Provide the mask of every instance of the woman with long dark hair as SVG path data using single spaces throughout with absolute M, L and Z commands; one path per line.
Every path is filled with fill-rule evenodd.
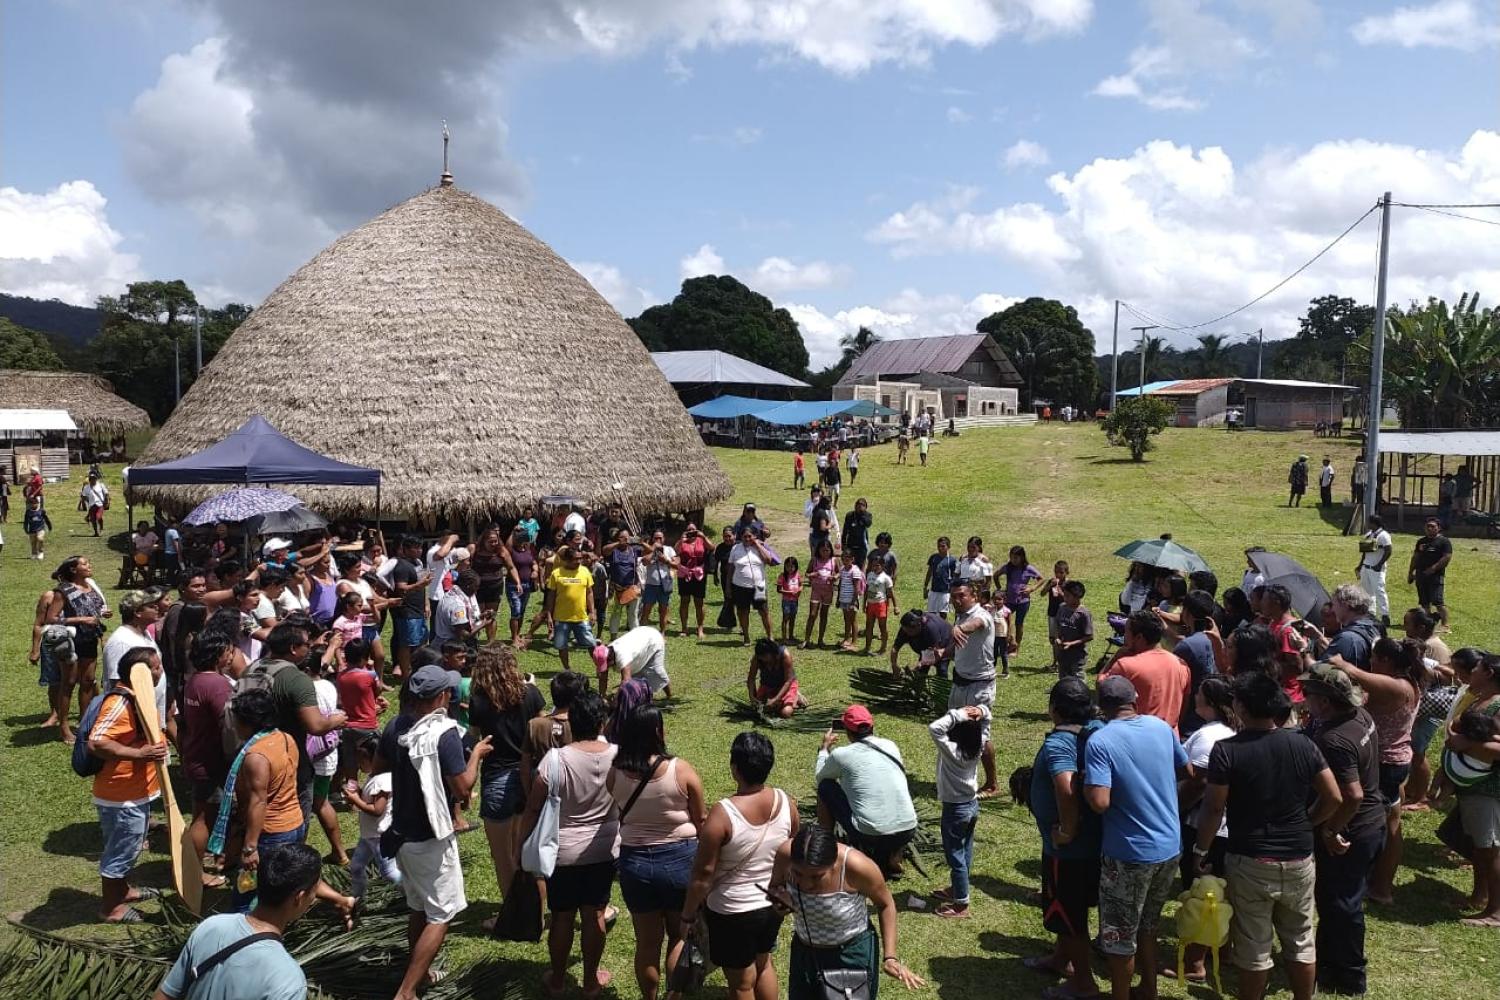
M 541 693 L 518 672 L 514 650 L 502 644 L 492 643 L 480 646 L 473 661 L 469 708 L 470 727 L 478 736 L 491 738 L 491 753 L 484 759 L 480 774 L 480 811 L 501 895 L 508 892 L 515 873 L 515 860 L 519 850 L 515 820 L 526 804 L 520 772 L 522 753 L 530 722 L 546 708 Z
M 696 851 L 698 832 L 707 817 L 702 783 L 692 765 L 667 753 L 661 710 L 650 703 L 635 707 L 616 728 L 617 753 L 606 783 L 620 812 L 621 845 L 617 866 L 621 888 L 635 933 L 635 973 L 643 1000 L 655 1000 L 660 988 L 664 940 L 666 944 L 665 968 L 673 969 L 682 946 L 683 928 L 680 919 Z
M 71 694 L 76 684 L 80 717 L 98 691 L 95 675 L 101 640 L 105 631 L 104 623 L 112 614 L 102 591 L 93 576 L 90 560 L 83 556 L 73 556 L 63 561 L 51 577 L 58 585 L 52 590 L 53 600 L 45 616 L 48 623 L 72 627 L 75 658 L 72 663 L 61 664 L 57 700 L 65 728 Z
M 858 851 L 838 843 L 832 832 L 817 824 L 808 824 L 777 849 L 769 892 L 777 906 L 792 916 L 794 931 L 787 981 L 789 1000 L 820 1000 L 836 990 L 877 999 L 880 973 L 884 972 L 911 990 L 926 984 L 899 960 L 897 909 L 879 865 Z M 869 903 L 875 904 L 880 925 L 878 936 L 867 911 Z
M 512 583 L 513 568 L 510 555 L 498 526 L 492 524 L 482 533 L 470 558 L 470 567 L 478 576 L 478 588 L 473 597 L 478 601 L 481 611 L 492 613 L 484 627 L 487 642 L 493 642 L 497 626 L 498 611 L 502 598 L 506 595 L 507 585 Z M 513 626 L 512 643 L 516 642 L 515 626 Z
M 1030 608 L 1032 593 L 1045 583 L 1043 575 L 1029 562 L 1025 548 L 1019 545 L 1010 547 L 1008 561 L 1000 567 L 995 575 L 996 585 L 1003 585 L 1005 592 L 1005 603 L 1012 611 L 1013 648 L 1018 651 L 1024 637 L 1024 623 Z
M 1383 637 L 1371 649 L 1370 670 L 1363 670 L 1335 655 L 1330 662 L 1350 676 L 1366 693 L 1366 708 L 1375 723 L 1380 745 L 1380 776 L 1381 792 L 1387 807 L 1387 843 L 1375 862 L 1367 898 L 1385 905 L 1393 902 L 1393 882 L 1403 851 L 1402 822 L 1402 792 L 1410 772 L 1413 754 L 1412 731 L 1422 694 L 1427 684 L 1427 671 L 1423 661 L 1422 644 L 1416 640 Z

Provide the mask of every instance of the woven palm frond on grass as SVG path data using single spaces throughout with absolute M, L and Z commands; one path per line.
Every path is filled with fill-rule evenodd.
M 900 674 L 893 674 L 888 670 L 864 666 L 850 672 L 850 690 L 873 711 L 903 717 L 914 717 L 926 720 L 934 718 L 947 711 L 951 682 L 933 673 L 904 671 Z
M 12 922 L 23 936 L 0 956 L 0 998 L 23 997 L 27 1000 L 110 1000 L 120 997 L 151 995 L 192 932 L 196 922 L 173 896 L 163 898 L 162 922 L 131 927 L 129 944 L 65 938 Z M 407 964 L 406 931 L 408 911 L 400 889 L 380 881 L 370 886 L 354 930 L 349 932 L 321 906 L 288 929 L 284 943 L 309 978 L 309 996 L 318 1000 L 386 1000 L 396 992 Z M 518 1000 L 523 993 L 511 970 L 499 963 L 470 966 L 444 977 L 423 995 L 428 1000 Z M 324 880 L 340 891 L 348 891 L 348 869 L 326 867 Z
M 791 718 L 785 719 L 765 713 L 760 707 L 751 703 L 746 698 L 725 694 L 724 705 L 720 713 L 721 717 L 736 724 L 770 728 L 793 733 L 822 733 L 840 719 L 840 711 L 836 709 L 805 708 L 795 712 Z

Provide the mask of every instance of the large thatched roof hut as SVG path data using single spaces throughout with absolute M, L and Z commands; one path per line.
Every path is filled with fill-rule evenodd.
M 545 495 L 560 494 L 597 502 L 613 496 L 616 482 L 640 510 L 693 510 L 729 495 L 730 482 L 701 442 L 674 392 L 634 333 L 591 285 L 552 250 L 496 207 L 445 183 L 398 205 L 336 241 L 285 281 L 231 336 L 139 459 L 141 466 L 178 458 L 222 439 L 252 414 L 261 414 L 291 440 L 340 460 L 384 470 L 383 509 L 394 516 L 467 518 L 529 506 Z M 372 490 L 293 486 L 291 490 L 325 511 L 368 515 L 374 511 Z M 183 505 L 213 491 L 204 487 L 143 487 L 131 491 L 135 499 Z
M 93 437 L 103 439 L 150 426 L 150 418 L 146 411 L 115 394 L 112 383 L 98 376 L 79 372 L 0 369 L 0 409 L 61 409 L 67 411 L 79 429 Z

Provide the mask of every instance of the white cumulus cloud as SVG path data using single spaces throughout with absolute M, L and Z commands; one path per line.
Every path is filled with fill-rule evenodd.
M 106 198 L 88 180 L 73 180 L 41 193 L 23 192 L 14 187 L 0 187 L 0 291 L 42 299 L 57 299 L 75 305 L 91 305 L 100 294 L 120 294 L 127 283 L 143 278 L 137 255 L 122 251 L 123 236 L 108 223 Z
M 765 294 L 773 294 L 795 290 L 827 287 L 847 276 L 849 268 L 819 260 L 798 264 L 784 257 L 772 256 L 761 261 L 746 280 L 750 287 Z
M 1480 130 L 1454 151 L 1360 140 L 1324 142 L 1300 151 L 1276 151 L 1237 166 L 1220 147 L 1196 149 L 1162 140 L 1148 143 L 1127 157 L 1101 158 L 1048 179 L 1053 201 L 978 208 L 973 192 L 946 195 L 893 214 L 868 234 L 898 255 L 969 253 L 1003 256 L 1034 271 L 1044 292 L 1074 304 L 1096 333 L 1107 338 L 1107 303 L 1116 296 L 1178 324 L 1198 323 L 1249 302 L 1306 262 L 1389 189 L 1399 202 L 1500 202 L 1500 132 Z M 1434 295 L 1453 298 L 1465 290 L 1494 288 L 1500 280 L 1500 244 L 1489 237 L 1492 227 L 1399 207 L 1393 215 L 1391 301 L 1399 303 Z M 1289 336 L 1308 299 L 1328 292 L 1373 301 L 1376 229 L 1373 216 L 1313 266 L 1262 303 L 1213 329 L 1219 332 L 1266 327 L 1268 336 Z
M 725 272 L 724 259 L 717 253 L 711 244 L 704 243 L 695 251 L 683 257 L 679 263 L 679 273 L 683 280 L 706 275 L 717 275 Z
M 797 321 L 809 351 L 811 368 L 818 369 L 836 362 L 841 355 L 840 338 L 855 333 L 862 325 L 885 339 L 952 335 L 973 333 L 978 321 L 1017 302 L 1017 298 L 994 293 L 985 293 L 968 298 L 953 294 L 927 295 L 909 288 L 876 305 L 855 305 L 829 313 L 811 304 L 791 303 L 784 306 Z
M 628 279 L 617 266 L 592 261 L 569 261 L 570 266 L 588 280 L 593 287 L 624 317 L 634 317 L 652 305 L 657 304 L 662 300 L 648 289 Z
M 1354 39 L 1362 45 L 1395 45 L 1407 48 L 1422 47 L 1450 48 L 1471 51 L 1500 42 L 1500 24 L 1493 15 L 1485 16 L 1473 0 L 1438 0 L 1427 4 L 1397 7 L 1386 13 L 1367 16 L 1356 23 L 1351 30 Z
M 1003 155 L 1003 163 L 1009 169 L 1045 166 L 1050 163 L 1050 155 L 1046 147 L 1037 142 L 1022 138 L 1006 149 Z
M 973 120 L 973 116 L 968 112 L 957 106 L 949 106 L 946 111 L 945 115 L 948 123 L 956 125 L 962 125 L 967 124 Z

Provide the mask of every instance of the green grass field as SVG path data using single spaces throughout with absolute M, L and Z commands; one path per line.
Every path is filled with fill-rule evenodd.
M 981 535 L 994 559 L 1019 542 L 1043 571 L 1060 558 L 1091 588 L 1087 603 L 1099 618 L 1114 605 L 1126 565 L 1110 553 L 1128 540 L 1167 532 L 1207 557 L 1225 587 L 1238 583 L 1245 547 L 1253 543 L 1294 554 L 1332 586 L 1350 579 L 1357 557 L 1356 542 L 1339 534 L 1344 511 L 1325 518 L 1316 507 L 1285 509 L 1285 469 L 1298 452 L 1332 455 L 1344 483 L 1355 452 L 1352 442 L 1315 440 L 1311 435 L 1169 430 L 1145 464 L 1134 464 L 1090 425 L 1053 425 L 972 432 L 934 445 L 929 468 L 895 466 L 893 447 L 866 450 L 857 486 L 845 490 L 843 507 L 868 496 L 877 529 L 893 532 L 902 565 L 897 594 L 902 608 L 918 600 L 923 565 L 937 535 Z M 93 538 L 71 507 L 76 481 L 48 488 L 57 527 L 45 563 L 30 562 L 16 517 L 6 527 L 0 631 L 7 677 L 0 698 L 0 900 L 6 915 L 71 935 L 107 935 L 94 924 L 99 836 L 86 782 L 71 773 L 65 749 L 40 725 L 45 699 L 25 658 L 33 605 L 51 569 L 67 554 L 91 554 L 104 585 L 112 584 L 119 557 Z M 1033 996 L 1045 984 L 1019 962 L 1049 946 L 1030 896 L 1039 882 L 1038 835 L 1028 814 L 1002 797 L 984 803 L 976 849 L 976 900 L 971 920 L 955 924 L 915 911 L 902 915 L 900 953 L 929 984 L 923 994 L 958 1000 L 998 991 Z M 1466 1000 L 1493 995 L 1500 980 L 1500 936 L 1455 923 L 1470 876 L 1435 845 L 1433 815 L 1411 818 L 1395 907 L 1370 913 L 1371 996 Z M 706 642 L 670 639 L 669 667 L 679 699 L 667 722 L 669 747 L 698 766 L 714 799 L 730 791 L 726 749 L 737 727 L 721 718 L 723 695 L 742 691 L 747 657 L 736 636 L 711 633 Z M 710 516 L 710 528 L 723 527 L 746 499 L 756 502 L 782 554 L 806 555 L 801 493 L 792 490 L 790 454 L 716 451 L 737 487 L 736 496 Z M 1001 776 L 1030 761 L 1045 730 L 1045 623 L 1038 618 L 997 697 L 995 735 Z M 477 923 L 497 910 L 497 892 L 482 833 L 461 838 L 471 905 L 448 940 L 450 963 L 513 961 L 516 979 L 538 996 L 545 946 L 496 945 L 481 935 Z M 1500 645 L 1500 545 L 1462 536 L 1447 578 L 1454 624 L 1450 644 Z M 828 650 L 797 653 L 802 688 L 817 710 L 835 710 L 847 701 L 850 670 L 877 662 Z M 925 815 L 933 815 L 934 755 L 922 719 L 882 718 L 877 726 L 903 747 Z M 772 780 L 805 801 L 810 796 L 818 736 L 774 729 L 778 761 Z M 637 995 L 631 973 L 632 938 L 624 919 L 610 938 L 606 960 L 621 998 Z M 1391 603 L 1402 610 L 1415 600 L 1403 577 L 1415 528 L 1398 537 Z M 899 900 L 946 882 L 946 872 L 934 857 L 931 881 L 913 872 L 896 885 Z M 550 652 L 523 653 L 522 666 L 544 680 L 559 667 Z M 140 871 L 148 885 L 168 883 L 166 858 L 151 853 Z M 124 505 L 116 504 L 110 528 L 124 527 Z M 354 816 L 345 815 L 346 843 L 352 844 Z

